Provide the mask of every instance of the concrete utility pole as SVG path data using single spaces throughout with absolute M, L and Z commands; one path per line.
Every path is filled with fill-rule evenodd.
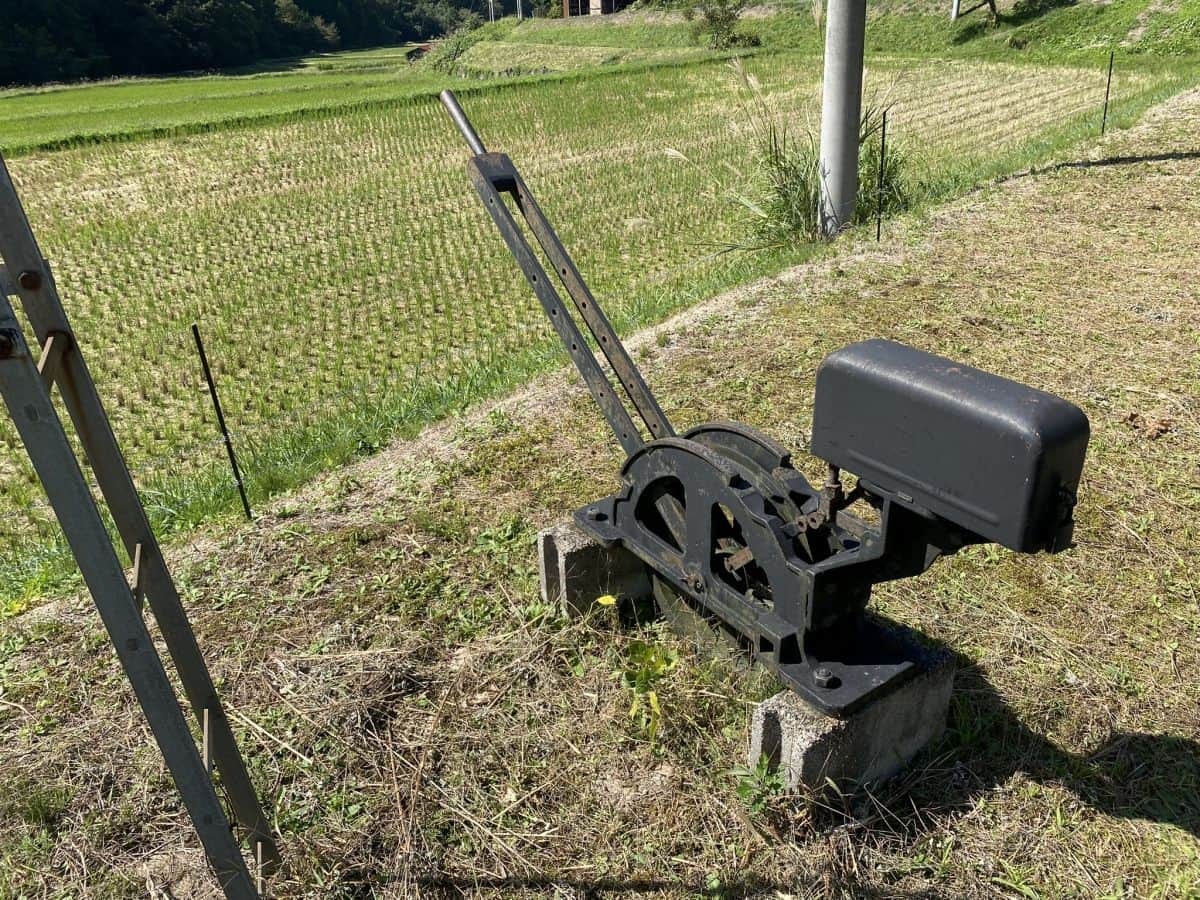
M 833 236 L 853 219 L 858 182 L 859 134 L 861 112 L 865 38 L 866 0 L 829 0 L 827 14 L 819 166 L 820 178 L 820 208 L 822 227 L 825 235 Z

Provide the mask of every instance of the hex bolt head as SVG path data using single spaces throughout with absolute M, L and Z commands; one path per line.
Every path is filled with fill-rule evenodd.
M 817 686 L 826 689 L 836 688 L 840 683 L 840 680 L 828 668 L 820 667 L 813 672 L 813 679 Z
M 12 331 L 8 329 L 0 329 L 0 358 L 8 358 L 14 355 L 16 351 L 17 345 L 16 337 Z
M 42 277 L 39 272 L 32 270 L 28 270 L 21 272 L 18 276 L 18 282 L 21 287 L 27 290 L 37 290 L 42 285 Z
M 603 515 L 598 507 L 592 506 L 587 509 L 586 514 L 587 518 L 591 521 L 602 521 Z

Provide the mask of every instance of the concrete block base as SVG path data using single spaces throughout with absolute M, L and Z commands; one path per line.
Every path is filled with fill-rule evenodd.
M 917 673 L 893 690 L 841 720 L 817 712 L 792 691 L 784 691 L 757 705 L 753 714 L 748 762 L 754 768 L 765 753 L 772 766 L 783 773 L 787 789 L 822 790 L 831 781 L 844 788 L 879 783 L 905 767 L 923 748 L 943 734 L 952 690 L 955 665 L 952 654 L 945 649 L 928 652 Z
M 621 547 L 606 547 L 584 532 L 573 523 L 564 523 L 540 532 L 538 538 L 541 591 L 543 601 L 549 604 L 560 604 L 569 615 L 582 615 L 593 606 L 598 597 L 609 594 L 619 598 L 641 598 L 651 595 L 650 579 L 644 563 Z
M 952 689 L 955 665 L 953 655 L 945 649 L 921 651 L 917 672 L 893 690 L 844 718 L 833 718 L 816 711 L 792 691 L 784 691 L 757 705 L 753 713 L 748 763 L 754 768 L 765 753 L 772 766 L 783 772 L 787 789 L 822 790 L 829 780 L 846 787 L 877 783 L 896 773 L 944 730 Z M 621 547 L 606 547 L 571 522 L 541 531 L 538 540 L 542 599 L 549 604 L 559 604 L 570 616 L 586 614 L 600 596 L 610 594 L 623 600 L 654 596 L 662 614 L 675 633 L 694 642 L 699 652 L 738 654 L 736 640 L 714 626 L 671 589 L 660 583 L 656 592 L 645 564 Z M 916 644 L 914 632 L 897 627 L 900 636 Z

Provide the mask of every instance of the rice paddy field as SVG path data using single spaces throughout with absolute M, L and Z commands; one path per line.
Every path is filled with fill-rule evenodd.
M 265 66 L 261 71 L 238 74 L 200 74 L 182 77 L 111 80 L 80 86 L 53 85 L 48 87 L 0 90 L 0 151 L 10 155 L 103 141 L 128 140 L 177 132 L 189 132 L 351 106 L 391 101 L 430 91 L 447 80 L 407 64 L 410 46 L 321 55 Z
M 490 40 L 478 43 L 467 49 L 458 62 L 463 75 L 480 74 L 487 76 L 578 71 L 600 66 L 629 64 L 682 62 L 718 56 L 712 51 L 698 47 L 634 48 L 606 46 L 564 46 L 546 43 Z
M 240 78 L 176 79 L 152 93 L 145 82 L 0 95 L 0 145 L 18 149 L 60 134 L 69 147 L 14 155 L 8 162 L 141 488 L 160 528 L 183 527 L 229 507 L 234 494 L 188 331 L 200 324 L 254 496 L 261 497 L 485 395 L 493 394 L 562 361 L 537 306 L 464 177 L 465 149 L 430 89 L 434 75 L 396 75 L 396 51 L 309 60 L 304 71 Z M 808 253 L 766 257 L 723 252 L 743 227 L 729 193 L 752 182 L 752 136 L 738 80 L 723 60 L 700 60 L 576 77 L 478 85 L 459 94 L 487 144 L 512 155 L 618 327 L 626 331 Z M 954 60 L 875 58 L 869 63 L 868 90 L 893 102 L 888 130 L 906 152 L 913 196 L 934 198 L 1039 161 L 1098 128 L 1105 84 L 1103 70 Z M 7 419 L 0 421 L 0 567 L 7 575 L 9 612 L 21 608 L 63 571 L 55 525 Z M 744 62 L 777 112 L 798 130 L 817 122 L 819 62 L 809 55 L 783 52 L 758 55 Z M 1116 79 L 1110 124 L 1125 124 L 1152 101 L 1180 89 L 1183 75 L 1130 68 Z M 80 144 L 80 137 L 114 119 L 133 123 L 124 140 Z M 193 133 L 152 134 L 185 121 L 212 126 Z M 257 103 L 272 114 L 262 122 L 245 120 Z M 365 101 L 346 106 L 346 91 Z

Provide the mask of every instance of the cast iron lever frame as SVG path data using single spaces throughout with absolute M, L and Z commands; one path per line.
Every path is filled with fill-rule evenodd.
M 627 456 L 618 493 L 578 510 L 575 518 L 585 530 L 606 544 L 622 546 L 645 562 L 656 577 L 737 634 L 755 657 L 815 706 L 829 714 L 844 716 L 913 673 L 925 650 L 865 613 L 873 584 L 920 574 L 941 556 L 990 539 L 923 505 L 925 495 L 940 506 L 962 502 L 946 493 L 910 494 L 900 480 L 886 485 L 862 477 L 848 494 L 843 487 L 839 468 L 830 461 L 827 483 L 818 490 L 794 468 L 787 450 L 749 426 L 726 422 L 707 423 L 678 436 L 508 156 L 487 151 L 451 91 L 440 96 L 471 150 L 469 177 Z M 506 193 L 532 232 L 650 436 L 645 441 L 505 202 Z M 1075 440 L 1066 456 L 1079 450 L 1073 482 L 1068 459 L 1064 484 L 1054 490 L 1070 500 L 1055 506 L 1054 541 L 1042 543 L 1050 550 L 1063 549 L 1070 536 L 1070 516 L 1083 450 Z M 919 366 L 946 364 L 939 377 L 961 378 L 966 368 L 895 344 L 881 352 L 909 352 L 904 362 Z M 1034 392 L 1079 414 L 1066 401 Z

